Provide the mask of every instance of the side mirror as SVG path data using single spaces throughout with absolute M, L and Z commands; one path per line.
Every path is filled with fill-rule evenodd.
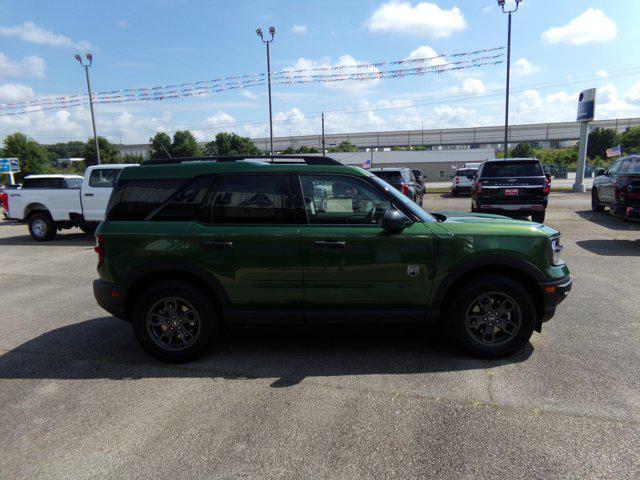
M 397 232 L 401 231 L 406 228 L 412 224 L 411 220 L 403 213 L 398 210 L 392 209 L 387 209 L 382 217 L 381 224 L 382 228 L 389 232 Z
M 604 168 L 596 168 L 595 171 L 595 175 L 598 176 L 604 175 L 606 171 Z

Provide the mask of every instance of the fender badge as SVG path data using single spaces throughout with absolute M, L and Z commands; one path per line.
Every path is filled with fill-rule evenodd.
M 411 266 L 407 266 L 407 275 L 409 275 L 411 277 L 415 277 L 419 274 L 420 270 L 420 267 L 415 265 L 409 265 Z

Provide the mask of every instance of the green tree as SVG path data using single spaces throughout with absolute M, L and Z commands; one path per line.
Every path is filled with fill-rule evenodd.
M 106 164 L 121 163 L 120 154 L 116 147 L 112 144 L 104 137 L 98 136 L 98 144 L 100 151 L 100 159 L 102 164 Z M 84 145 L 83 156 L 85 160 L 85 166 L 97 165 L 97 159 L 95 147 L 95 142 L 93 138 L 89 138 Z
M 167 134 L 163 132 L 158 132 L 154 137 L 150 138 L 149 142 L 151 147 L 151 151 L 150 155 L 151 159 L 165 158 L 169 157 L 168 156 L 167 152 L 171 152 L 172 145 L 171 144 L 171 137 Z
M 3 152 L 6 157 L 15 157 L 19 159 L 20 168 L 22 175 L 40 173 L 46 173 L 52 170 L 49 164 L 46 149 L 34 140 L 29 138 L 22 133 L 17 132 L 6 137 L 5 136 Z
M 50 161 L 54 161 L 63 158 L 79 158 L 83 156 L 85 143 L 81 141 L 71 141 L 64 143 L 59 143 L 47 145 L 43 145 L 47 152 Z
M 620 138 L 614 129 L 602 128 L 596 128 L 588 134 L 587 156 L 592 159 L 599 158 L 606 159 L 606 149 L 616 146 L 620 142 Z
M 145 159 L 141 156 L 143 155 L 135 154 L 125 154 L 120 157 L 120 159 L 119 163 L 128 164 L 138 164 L 142 163 Z
M 294 150 L 294 148 L 293 147 L 289 147 L 281 152 L 283 154 L 306 154 L 319 153 L 319 150 L 314 147 L 306 146 L 302 146 Z
M 202 153 L 196 139 L 191 132 L 187 130 L 177 131 L 174 134 L 170 152 L 173 158 L 183 158 L 200 156 Z
M 233 155 L 261 155 L 262 153 L 258 148 L 249 138 L 240 136 L 234 133 L 220 132 L 216 136 L 214 141 L 208 142 L 205 146 L 205 154 L 211 156 L 218 155 L 222 156 Z
M 529 158 L 533 156 L 533 147 L 529 143 L 524 142 L 518 143 L 515 147 L 511 149 L 510 154 L 511 158 Z
M 621 137 L 621 142 L 623 154 L 636 153 L 640 152 L 640 126 L 636 126 L 626 130 Z
M 329 148 L 329 152 L 359 152 L 358 147 L 357 147 L 348 141 L 344 141 L 337 145 L 337 146 L 330 149 Z

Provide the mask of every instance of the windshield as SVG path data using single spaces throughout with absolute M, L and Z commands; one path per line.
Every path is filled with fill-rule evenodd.
M 481 175 L 483 177 L 516 177 L 539 176 L 543 175 L 542 169 L 538 161 L 521 161 L 513 162 L 506 161 L 502 162 L 497 162 L 485 163 Z
M 474 169 L 460 169 L 456 171 L 456 176 L 472 178 L 475 174 L 478 171 Z
M 370 179 L 385 189 L 392 197 L 394 203 L 399 204 L 411 211 L 420 221 L 428 221 L 435 222 L 436 220 L 434 217 L 426 212 L 407 197 L 402 194 L 396 189 L 383 180 L 375 176 Z

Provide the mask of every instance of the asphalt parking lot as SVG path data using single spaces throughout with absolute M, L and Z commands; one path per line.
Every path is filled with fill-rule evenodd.
M 574 290 L 540 334 L 535 333 L 529 346 L 512 358 L 495 361 L 471 360 L 433 332 L 413 329 L 399 331 L 247 332 L 230 335 L 200 361 L 182 366 L 164 366 L 142 353 L 128 325 L 110 316 L 96 305 L 91 290 L 96 260 L 91 239 L 74 230 L 64 232 L 53 243 L 39 244 L 30 239 L 25 226 L 0 221 L 0 291 L 3 299 L 0 320 L 0 478 L 601 478 L 640 478 L 640 225 L 590 211 L 587 194 L 552 193 L 546 223 L 564 232 L 565 256 L 574 277 Z M 428 194 L 426 209 L 468 211 L 469 199 Z

